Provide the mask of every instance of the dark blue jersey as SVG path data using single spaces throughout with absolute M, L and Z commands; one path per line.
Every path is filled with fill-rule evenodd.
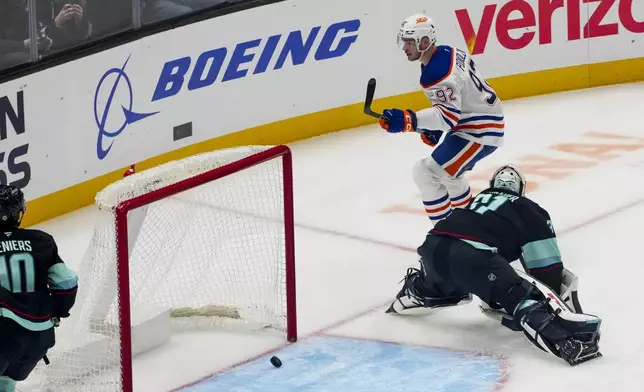
M 9 229 L 0 229 L 0 316 L 12 319 L 24 327 L 31 330 L 44 330 L 52 327 L 51 317 L 67 317 L 75 301 L 78 282 L 76 274 L 67 267 L 59 256 L 57 246 L 53 238 L 47 233 L 37 230 L 13 228 Z
M 555 231 L 548 212 L 531 200 L 503 189 L 490 188 L 481 192 L 463 209 L 456 209 L 445 219 L 437 223 L 430 233 L 434 235 L 447 236 L 461 239 L 478 248 L 496 251 L 510 262 L 522 258 L 531 275 L 546 284 L 559 294 L 562 281 L 561 273 L 563 266 Z

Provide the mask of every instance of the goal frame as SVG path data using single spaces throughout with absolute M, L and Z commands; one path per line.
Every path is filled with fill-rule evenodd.
M 123 392 L 133 392 L 133 370 L 130 295 L 129 256 L 128 247 L 128 212 L 190 189 L 222 178 L 274 159 L 282 159 L 282 170 L 285 240 L 286 310 L 287 322 L 286 327 L 287 341 L 292 342 L 297 341 L 296 298 L 295 291 L 295 265 L 293 193 L 292 155 L 290 149 L 284 145 L 278 145 L 173 184 L 168 185 L 147 193 L 119 203 L 115 208 L 117 282 L 118 290 L 120 346 L 121 368 L 121 387 Z

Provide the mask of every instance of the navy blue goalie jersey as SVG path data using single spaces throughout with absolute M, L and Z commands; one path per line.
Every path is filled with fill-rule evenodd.
M 473 198 L 467 208 L 454 210 L 447 218 L 437 223 L 430 233 L 434 235 L 447 236 L 460 239 L 480 249 L 496 251 L 509 262 L 522 258 L 530 274 L 560 294 L 563 265 L 555 231 L 550 217 L 547 211 L 531 200 L 503 189 L 490 188 L 483 191 Z

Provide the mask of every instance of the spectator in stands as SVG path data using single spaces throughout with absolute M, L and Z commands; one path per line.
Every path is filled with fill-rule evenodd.
M 50 52 L 64 49 L 81 42 L 91 34 L 91 25 L 84 16 L 84 6 L 85 0 L 37 0 L 36 5 L 37 34 L 35 38 L 37 42 L 39 55 L 45 55 Z M 31 41 L 29 27 L 29 9 L 27 0 L 4 0 L 0 12 L 0 70 L 31 61 L 30 51 Z
M 53 40 L 52 51 L 59 51 L 81 43 L 87 39 L 91 34 L 92 30 L 92 25 L 86 16 L 86 0 L 46 0 L 38 2 L 37 7 L 38 21 L 44 24 L 46 35 Z
M 33 38 L 37 43 L 39 57 L 58 51 L 64 50 L 92 39 L 97 39 L 133 28 L 132 0 L 36 0 L 37 35 Z M 30 35 L 29 22 L 30 18 L 28 0 L 0 0 L 0 70 L 32 61 L 31 53 L 32 39 Z M 141 0 L 143 23 L 150 23 L 183 15 L 205 8 L 222 8 L 235 3 L 243 2 L 249 0 Z
M 31 41 L 29 37 L 29 18 L 27 2 L 24 0 L 3 0 L 0 10 L 0 69 L 5 69 L 10 67 L 31 61 L 30 51 Z M 39 50 L 46 51 L 51 47 L 52 41 L 46 37 L 41 37 L 38 41 Z

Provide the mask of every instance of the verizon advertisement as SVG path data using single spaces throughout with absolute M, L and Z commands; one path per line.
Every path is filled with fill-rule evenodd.
M 510 50 L 520 50 L 532 44 L 547 45 L 553 42 L 553 30 L 556 32 L 557 13 L 565 16 L 565 28 L 562 34 L 558 34 L 558 40 L 573 41 L 619 35 L 620 31 L 634 33 L 644 33 L 644 19 L 638 22 L 634 16 L 633 0 L 606 0 L 540 1 L 533 6 L 529 1 L 513 0 L 503 4 L 489 4 L 484 7 L 476 30 L 470 14 L 467 9 L 456 9 L 455 16 L 466 41 L 476 40 L 471 54 L 484 54 L 493 26 L 496 33 L 496 39 L 501 46 Z M 612 10 L 617 10 L 612 15 L 608 16 Z
M 400 22 L 414 13 L 426 13 L 434 19 L 439 43 L 471 49 L 482 72 L 491 78 L 644 56 L 644 0 L 456 0 L 450 1 L 396 0 L 293 0 L 236 13 L 167 31 L 0 85 L 0 182 L 21 186 L 29 199 L 40 197 L 135 163 L 189 145 L 253 127 L 311 113 L 362 102 L 367 79 L 378 78 L 377 98 L 418 91 L 419 64 L 408 62 L 395 43 Z
M 454 9 L 453 15 L 462 40 L 473 45 L 472 54 L 480 56 L 477 62 L 489 70 L 487 74 L 498 76 L 578 65 L 640 57 L 644 54 L 644 2 L 635 0 L 513 0 L 509 1 L 483 2 L 473 6 L 473 1 L 455 3 L 468 3 Z M 523 64 L 516 64 L 517 59 Z

